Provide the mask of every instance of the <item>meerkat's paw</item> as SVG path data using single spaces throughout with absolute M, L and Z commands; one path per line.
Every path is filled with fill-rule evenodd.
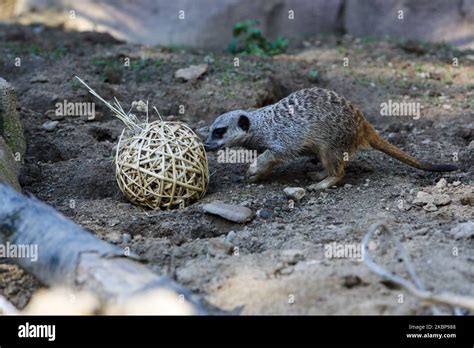
M 251 165 L 247 171 L 246 176 L 248 181 L 252 182 L 256 182 L 263 179 L 269 175 L 271 171 L 264 170 L 265 168 L 260 167 L 256 165 Z
M 313 191 L 321 190 L 329 188 L 338 183 L 342 178 L 333 176 L 328 176 L 330 177 L 327 177 L 323 180 L 317 183 L 308 186 L 308 190 Z
M 315 181 L 321 181 L 327 177 L 328 175 L 326 171 L 324 170 L 320 171 L 311 171 L 306 173 L 306 176 L 312 180 Z

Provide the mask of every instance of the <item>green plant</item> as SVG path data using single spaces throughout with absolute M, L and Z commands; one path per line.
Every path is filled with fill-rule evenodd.
M 257 27 L 259 22 L 255 20 L 244 20 L 235 24 L 233 28 L 233 37 L 228 47 L 229 52 L 233 54 L 239 54 L 239 53 L 252 55 L 269 56 L 279 54 L 285 51 L 288 46 L 288 40 L 282 37 L 279 37 L 272 41 L 263 36 L 261 29 Z
M 317 80 L 319 76 L 319 73 L 317 69 L 315 68 L 311 68 L 311 69 L 308 74 L 309 74 L 310 79 L 315 80 Z

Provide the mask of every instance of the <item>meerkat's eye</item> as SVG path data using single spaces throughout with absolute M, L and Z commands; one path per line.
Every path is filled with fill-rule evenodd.
M 216 128 L 213 132 L 213 138 L 220 139 L 222 139 L 227 130 L 227 127 L 223 127 L 219 128 Z

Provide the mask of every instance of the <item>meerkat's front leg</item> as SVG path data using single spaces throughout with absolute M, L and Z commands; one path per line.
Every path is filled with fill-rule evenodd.
M 275 154 L 275 153 L 270 150 L 266 150 L 256 158 L 256 159 L 250 166 L 247 172 L 247 176 L 250 182 L 255 182 L 264 178 L 270 174 L 274 166 L 281 161 Z

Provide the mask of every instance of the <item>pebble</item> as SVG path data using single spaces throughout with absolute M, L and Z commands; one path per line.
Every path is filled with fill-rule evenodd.
M 455 181 L 451 184 L 455 187 L 456 187 L 462 184 L 461 183 L 460 181 Z
M 124 233 L 122 237 L 123 242 L 125 243 L 129 243 L 131 240 L 131 235 L 128 233 Z
M 435 184 L 436 188 L 441 189 L 446 187 L 447 186 L 447 182 L 446 179 L 442 178 Z
M 283 191 L 287 198 L 292 199 L 296 201 L 298 201 L 302 199 L 305 196 L 306 192 L 303 188 L 299 187 L 286 187 Z
M 224 254 L 228 255 L 232 254 L 233 249 L 233 245 L 227 242 L 223 241 L 219 239 L 211 239 L 209 243 L 208 252 L 212 255 L 217 255 Z
M 241 202 L 240 205 L 245 207 L 250 208 L 252 204 L 252 202 L 248 200 Z
M 46 121 L 42 126 L 42 128 L 49 132 L 50 132 L 56 129 L 59 123 L 59 121 L 53 121 L 49 120 L 51 121 Z
M 217 215 L 227 220 L 232 221 L 238 223 L 243 223 L 251 221 L 254 217 L 254 214 L 252 210 L 246 207 L 239 205 L 233 205 L 225 203 L 217 200 L 207 204 L 202 207 L 203 211 L 210 214 Z
M 32 83 L 45 83 L 49 81 L 47 77 L 46 76 L 42 74 L 39 74 L 34 76 L 30 79 L 31 84 Z
M 436 205 L 432 203 L 429 203 L 425 205 L 424 204 L 423 209 L 429 212 L 433 212 L 438 210 L 438 209 Z
M 301 250 L 293 249 L 283 250 L 280 256 L 280 260 L 285 263 L 289 265 L 294 265 L 300 261 L 304 260 L 304 255 L 302 251 Z
M 262 209 L 257 211 L 257 215 L 258 217 L 266 220 L 267 219 L 271 218 L 273 214 L 271 211 L 264 209 Z
M 120 233 L 116 232 L 111 232 L 106 235 L 106 240 L 110 242 L 115 244 L 120 242 L 121 238 Z
M 236 235 L 236 232 L 232 230 L 231 231 L 230 230 L 226 236 L 225 235 L 224 241 L 228 243 L 233 243 L 231 242 L 235 239 Z
M 412 203 L 418 205 L 422 205 L 433 204 L 436 206 L 443 206 L 448 204 L 451 202 L 451 198 L 446 194 L 431 194 L 421 191 L 420 190 L 417 194 L 416 198 L 414 199 Z
M 206 72 L 208 68 L 208 64 L 202 64 L 198 65 L 192 65 L 187 68 L 180 69 L 175 72 L 175 78 L 182 79 L 186 81 L 193 80 L 197 79 L 198 78 Z

